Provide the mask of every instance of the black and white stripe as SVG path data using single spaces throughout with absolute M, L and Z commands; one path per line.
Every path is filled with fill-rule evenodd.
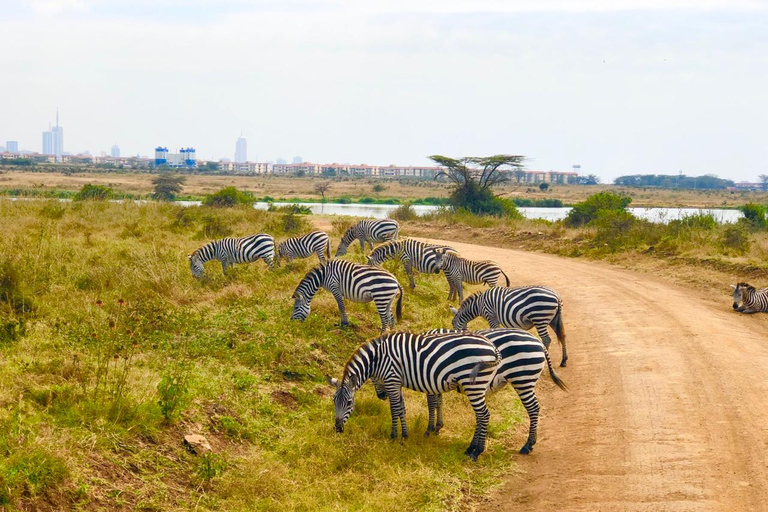
M 271 269 L 276 251 L 273 237 L 268 234 L 257 234 L 252 236 L 237 238 L 225 238 L 211 242 L 193 252 L 189 257 L 191 271 L 195 277 L 202 278 L 204 274 L 204 264 L 211 260 L 219 260 L 222 265 L 223 272 L 226 276 L 228 267 L 236 263 L 248 263 L 263 259 Z
M 562 357 L 560 366 L 565 366 L 568 358 L 566 348 L 566 339 L 562 316 L 562 300 L 556 292 L 540 285 L 515 288 L 498 287 L 475 293 L 462 302 L 458 310 L 451 307 L 454 317 L 452 322 L 454 329 L 462 330 L 466 328 L 468 323 L 480 315 L 488 322 L 491 328 L 506 327 L 528 330 L 535 327 L 544 344 L 548 349 L 551 342 L 547 329 L 548 324 L 552 326 L 562 347 Z
M 341 381 L 330 380 L 338 388 L 334 395 L 336 431 L 341 432 L 354 407 L 355 392 L 370 378 L 381 387 L 389 398 L 392 422 L 391 438 L 397 438 L 398 419 L 403 439 L 408 436 L 405 415 L 405 405 L 402 392 L 403 387 L 435 396 L 456 389 L 467 395 L 476 415 L 476 428 L 472 442 L 465 453 L 475 460 L 484 451 L 490 414 L 486 405 L 486 392 L 501 358 L 495 346 L 482 336 L 469 333 L 455 333 L 429 336 L 400 332 L 386 334 L 359 347 L 347 363 Z
M 289 238 L 285 240 L 277 245 L 277 259 L 286 258 L 289 262 L 297 258 L 305 258 L 309 257 L 313 254 L 317 254 L 320 263 L 325 264 L 330 258 L 330 238 L 327 233 L 320 231 L 314 231 L 302 236 Z
M 506 281 L 506 287 L 510 284 L 509 278 L 495 261 L 473 261 L 460 257 L 458 253 L 439 249 L 434 249 L 435 265 L 445 273 L 450 288 L 448 297 L 449 301 L 454 299 L 458 293 L 459 303 L 463 302 L 463 283 L 478 284 L 486 284 L 491 287 L 496 286 L 500 276 L 503 275 Z
M 334 259 L 328 263 L 315 268 L 308 272 L 298 285 L 292 296 L 295 302 L 291 319 L 304 321 L 309 315 L 311 302 L 321 286 L 333 294 L 337 302 L 341 315 L 341 326 L 349 325 L 344 304 L 344 299 L 362 303 L 374 301 L 380 317 L 383 331 L 390 327 L 394 327 L 395 321 L 392 311 L 392 303 L 398 294 L 396 310 L 397 320 L 401 320 L 403 289 L 393 274 L 381 269 L 365 265 L 360 265 L 344 260 Z
M 529 416 L 529 433 L 527 441 L 520 450 L 520 454 L 527 454 L 531 452 L 536 441 L 540 407 L 535 391 L 535 387 L 546 364 L 554 384 L 564 390 L 568 389 L 554 370 L 548 352 L 540 340 L 531 334 L 519 329 L 502 328 L 476 331 L 472 333 L 481 335 L 490 340 L 497 348 L 501 356 L 501 362 L 496 369 L 488 389 L 489 393 L 496 392 L 508 383 L 514 388 Z M 443 425 L 442 398 L 440 394 L 427 396 L 429 419 L 427 435 L 433 431 L 436 435 Z M 456 332 L 443 329 L 436 329 L 423 334 L 438 334 Z M 377 386 L 377 394 L 382 398 Z
M 741 282 L 731 286 L 733 289 L 733 309 L 737 311 L 749 314 L 760 312 L 768 312 L 768 288 L 757 289 L 745 282 Z
M 378 243 L 397 239 L 399 232 L 399 224 L 393 220 L 385 219 L 383 220 L 363 220 L 348 229 L 343 236 L 339 246 L 335 254 L 336 257 L 346 254 L 349 246 L 355 239 L 359 240 L 362 252 L 365 252 L 365 242 L 369 243 L 371 250 L 373 250 L 373 242 Z
M 387 260 L 398 258 L 402 261 L 409 279 L 411 289 L 415 289 L 415 284 L 413 276 L 413 270 L 423 273 L 439 273 L 439 270 L 435 264 L 436 255 L 433 249 L 444 249 L 455 250 L 447 246 L 434 245 L 411 239 L 406 239 L 388 242 L 379 246 L 369 255 L 368 262 L 369 265 L 378 265 Z

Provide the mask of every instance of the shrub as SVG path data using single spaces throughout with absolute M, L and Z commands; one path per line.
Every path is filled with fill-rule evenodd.
M 155 186 L 153 196 L 154 199 L 159 200 L 171 201 L 175 199 L 178 194 L 182 191 L 182 185 L 185 181 L 185 176 L 176 176 L 168 174 L 160 174 L 151 181 Z
M 754 229 L 759 230 L 768 228 L 768 221 L 766 217 L 767 208 L 759 204 L 749 203 L 740 207 L 739 210 L 743 213 L 745 221 Z
M 395 220 L 400 221 L 409 221 L 416 220 L 418 216 L 413 208 L 410 203 L 405 203 L 397 208 L 391 212 L 388 217 Z
M 213 194 L 206 196 L 203 201 L 203 205 L 207 206 L 223 208 L 228 207 L 233 207 L 240 204 L 251 204 L 254 202 L 254 198 L 249 194 L 240 191 L 235 187 L 227 187 Z
M 627 206 L 631 203 L 631 198 L 627 197 L 611 192 L 601 192 L 588 197 L 585 201 L 576 204 L 568 214 L 565 220 L 566 224 L 572 227 L 576 227 L 585 225 L 596 219 L 601 211 L 609 211 L 620 212 L 625 211 Z
M 65 479 L 67 475 L 67 467 L 61 458 L 51 455 L 39 449 L 28 450 L 24 449 L 13 454 L 0 463 L 0 505 L 11 504 L 23 496 L 36 496 L 51 490 Z
M 190 372 L 190 366 L 183 361 L 172 363 L 166 374 L 164 374 L 157 386 L 158 396 L 159 394 L 158 404 L 164 419 L 165 423 L 169 424 L 178 417 L 182 406 L 185 401 L 188 394 L 188 384 Z
M 385 185 L 381 184 L 375 184 L 372 188 L 373 192 L 378 193 L 382 192 L 388 188 Z
M 99 185 L 85 184 L 73 198 L 74 201 L 95 200 L 106 200 L 113 196 L 113 191 L 111 188 Z
M 540 191 L 545 192 L 543 191 L 547 191 L 549 187 L 549 183 L 545 182 L 542 182 L 539 186 Z
M 722 247 L 726 253 L 733 253 L 737 255 L 745 254 L 750 248 L 750 237 L 749 230 L 742 224 L 735 224 L 727 227 L 724 231 L 720 241 Z

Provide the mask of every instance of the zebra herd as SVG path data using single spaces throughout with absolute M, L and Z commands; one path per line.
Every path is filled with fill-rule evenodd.
M 540 405 L 534 391 L 545 364 L 554 383 L 563 390 L 567 388 L 553 368 L 548 351 L 551 340 L 546 327 L 553 328 L 562 347 L 561 366 L 566 366 L 567 358 L 561 299 L 555 291 L 539 286 L 511 288 L 508 275 L 495 262 L 467 260 L 449 246 L 429 244 L 411 239 L 399 239 L 399 224 L 392 220 L 364 220 L 346 230 L 332 260 L 330 238 L 325 232 L 316 231 L 275 244 L 274 238 L 268 234 L 217 240 L 198 249 L 188 257 L 194 277 L 202 278 L 206 261 L 219 260 L 225 274 L 230 265 L 262 260 L 272 269 L 281 259 L 290 260 L 317 255 L 320 264 L 309 271 L 299 282 L 292 295 L 294 302 L 291 319 L 303 321 L 310 315 L 311 302 L 321 287 L 334 295 L 340 312 L 342 326 L 349 325 L 344 301 L 374 302 L 381 321 L 381 336 L 360 346 L 345 365 L 341 379 L 327 379 L 334 386 L 335 428 L 340 433 L 354 408 L 355 394 L 368 379 L 372 380 L 379 399 L 389 399 L 392 422 L 392 438 L 408 436 L 402 387 L 426 393 L 429 417 L 426 435 L 437 434 L 443 426 L 442 395 L 453 390 L 466 395 L 475 413 L 475 434 L 465 453 L 474 460 L 484 451 L 490 414 L 486 402 L 486 395 L 510 383 L 517 393 L 529 416 L 529 437 L 519 453 L 529 454 L 536 441 Z M 399 260 L 404 265 L 411 291 L 415 290 L 414 272 L 444 274 L 449 288 L 448 300 L 459 297 L 459 309 L 450 308 L 454 314 L 452 330 L 438 329 L 422 333 L 388 332 L 402 316 L 403 288 L 394 275 L 378 266 L 388 260 Z M 371 249 L 366 266 L 340 259 L 356 239 L 365 253 L 366 241 Z M 463 283 L 487 284 L 491 289 L 472 294 L 464 300 Z M 479 331 L 467 331 L 467 323 L 480 315 L 492 328 Z M 503 275 L 506 286 L 496 286 Z M 541 339 L 528 332 L 534 327 Z M 383 243 L 374 249 L 373 243 Z

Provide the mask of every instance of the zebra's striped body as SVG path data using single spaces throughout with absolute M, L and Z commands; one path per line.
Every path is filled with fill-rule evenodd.
M 500 276 L 503 275 L 506 281 L 506 287 L 510 284 L 509 278 L 495 261 L 474 261 L 462 258 L 457 253 L 444 250 L 434 250 L 435 258 L 435 265 L 445 273 L 450 288 L 448 297 L 449 301 L 454 299 L 458 293 L 459 303 L 463 302 L 463 283 L 478 284 L 486 284 L 491 287 L 495 287 Z
M 563 390 L 567 389 L 564 383 L 555 372 L 548 353 L 540 340 L 531 334 L 519 329 L 502 328 L 476 331 L 472 333 L 479 334 L 490 340 L 497 348 L 502 358 L 489 385 L 488 392 L 494 392 L 502 388 L 508 383 L 515 389 L 529 416 L 529 435 L 526 443 L 519 452 L 526 455 L 531 452 L 536 441 L 540 406 L 535 393 L 535 387 L 546 363 L 551 377 L 555 384 Z M 429 414 L 429 421 L 426 436 L 433 432 L 437 434 L 443 425 L 442 398 L 441 394 L 427 395 Z M 438 334 L 456 332 L 443 329 L 437 329 L 424 334 Z
M 359 240 L 362 252 L 365 252 L 365 242 L 369 243 L 371 250 L 373 250 L 373 242 L 380 243 L 391 240 L 397 239 L 399 232 L 399 224 L 393 220 L 386 219 L 382 220 L 363 220 L 348 229 L 343 236 L 339 246 L 335 254 L 336 257 L 346 254 L 349 246 L 355 239 Z
M 277 245 L 277 259 L 286 258 L 289 262 L 296 258 L 305 258 L 309 257 L 313 254 L 317 254 L 320 263 L 325 264 L 330 258 L 330 238 L 327 233 L 320 231 L 314 231 L 300 237 L 295 237 L 289 238 Z
M 189 257 L 191 271 L 195 277 L 202 278 L 204 274 L 204 264 L 208 261 L 215 259 L 221 261 L 223 272 L 226 276 L 228 267 L 236 263 L 248 263 L 263 259 L 271 269 L 275 255 L 275 246 L 273 237 L 268 234 L 257 234 L 251 236 L 239 238 L 225 238 L 211 242 L 193 252 Z
M 500 361 L 500 356 L 495 346 L 482 336 L 468 333 L 456 333 L 428 336 L 402 332 L 386 334 L 359 347 L 347 363 L 341 381 L 332 381 L 338 388 L 334 396 L 336 431 L 341 432 L 354 407 L 354 394 L 369 378 L 382 387 L 390 401 L 392 424 L 391 438 L 397 438 L 399 421 L 403 438 L 409 436 L 405 419 L 405 405 L 402 392 L 403 387 L 436 396 L 457 388 L 467 395 L 476 415 L 476 428 L 472 443 L 465 453 L 475 460 L 484 450 L 490 414 L 485 402 L 486 390 Z
M 321 286 L 332 293 L 336 300 L 341 314 L 341 326 L 349 325 L 344 304 L 344 299 L 362 303 L 374 301 L 380 317 L 383 331 L 390 327 L 394 327 L 395 319 L 392 313 L 392 303 L 398 294 L 396 310 L 397 320 L 401 320 L 403 290 L 395 276 L 385 270 L 338 259 L 334 259 L 327 263 L 309 271 L 298 285 L 292 296 L 295 300 L 292 316 L 294 320 L 304 320 L 309 316 L 311 301 Z
M 758 289 L 744 282 L 741 282 L 736 285 L 730 285 L 733 289 L 733 309 L 737 311 L 749 314 L 760 312 L 768 312 L 768 288 Z
M 489 323 L 491 328 L 506 327 L 528 330 L 535 327 L 547 350 L 551 342 L 547 329 L 548 324 L 552 326 L 562 347 L 562 357 L 560 366 L 566 366 L 567 358 L 565 330 L 562 319 L 562 300 L 556 292 L 548 288 L 539 286 L 528 286 L 516 288 L 497 287 L 471 295 L 461 304 L 458 310 L 450 308 L 455 315 L 452 322 L 454 329 L 464 330 L 469 322 L 480 315 Z
M 393 241 L 380 245 L 369 255 L 368 262 L 369 265 L 379 265 L 384 261 L 391 259 L 399 258 L 402 262 L 409 279 L 411 289 L 415 289 L 415 284 L 413 276 L 413 270 L 423 273 L 439 273 L 439 270 L 435 264 L 436 255 L 432 249 L 444 249 L 454 250 L 446 246 L 431 245 L 417 240 L 409 239 Z

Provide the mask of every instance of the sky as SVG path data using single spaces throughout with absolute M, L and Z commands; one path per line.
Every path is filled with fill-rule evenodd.
M 17 139 L 21 149 L 42 151 L 42 133 L 59 113 L 67 151 L 99 153 L 118 143 L 124 155 L 152 155 L 155 146 L 196 147 L 199 159 L 233 158 L 236 140 L 241 132 L 248 142 L 248 159 L 263 161 L 299 156 L 310 162 L 429 165 L 428 155 L 481 156 L 503 153 L 526 155 L 528 169 L 569 171 L 576 164 L 584 174 L 597 174 L 605 183 L 625 173 L 715 174 L 728 179 L 754 181 L 768 170 L 765 157 L 768 135 L 768 1 L 742 0 L 417 0 L 0 0 L 0 105 L 0 142 Z

